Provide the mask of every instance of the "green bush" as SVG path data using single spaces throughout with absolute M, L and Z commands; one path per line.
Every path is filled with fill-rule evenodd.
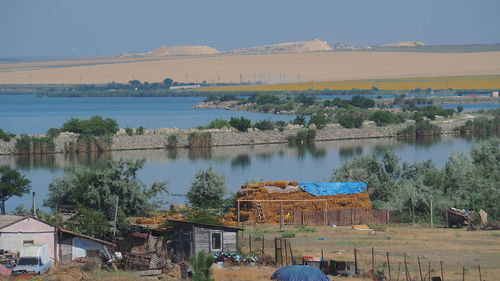
M 133 129 L 128 127 L 124 129 L 126 130 L 125 131 L 128 136 L 132 136 L 133 134 Z
M 16 136 L 16 135 L 3 130 L 4 129 L 0 129 L 0 140 L 2 140 L 6 142 L 8 142 L 13 138 Z
M 315 125 L 317 129 L 322 129 L 326 127 L 326 126 L 330 121 L 329 117 L 323 114 L 314 114 L 316 115 L 312 115 L 309 121 L 309 125 L 313 124 Z
M 143 126 L 139 126 L 141 127 L 137 128 L 136 133 L 136 135 L 143 135 L 145 132 L 145 128 Z
M 294 120 L 291 121 L 291 124 L 300 125 L 305 126 L 306 122 L 305 117 L 302 115 L 297 115 Z
M 248 128 L 252 127 L 251 126 L 251 122 L 250 120 L 243 117 L 238 118 L 232 117 L 229 122 L 232 127 L 233 127 L 239 131 L 243 132 L 247 132 Z
M 312 129 L 302 129 L 295 135 L 288 136 L 287 140 L 291 143 L 296 144 L 309 144 L 314 142 L 316 135 L 316 130 Z
M 94 116 L 87 120 L 81 120 L 77 118 L 72 118 L 65 123 L 61 126 L 61 131 L 74 132 L 72 133 L 85 134 L 99 136 L 107 134 L 115 134 L 118 130 L 118 123 L 114 120 L 110 118 L 103 119 L 101 116 Z
M 168 136 L 167 141 L 167 147 L 170 148 L 176 148 L 178 144 L 178 135 L 174 134 L 172 134 Z
M 264 119 L 266 120 L 263 120 L 256 122 L 254 127 L 260 130 L 274 130 L 274 128 L 275 124 L 271 121 L 268 119 Z
M 229 121 L 221 119 L 216 119 L 212 121 L 205 127 L 203 128 L 210 129 L 220 129 L 226 127 L 231 127 L 231 125 L 229 122 Z
M 346 128 L 361 128 L 364 119 L 361 115 L 353 113 L 344 113 L 336 117 L 338 123 L 342 126 Z
M 46 133 L 47 136 L 51 138 L 55 138 L 59 136 L 60 134 L 60 130 L 56 128 L 50 128 Z
M 391 124 L 397 124 L 402 123 L 404 122 L 404 118 L 399 114 L 384 110 L 378 110 L 374 113 L 373 113 L 369 120 L 371 120 L 375 122 L 377 126 L 383 126 Z
M 295 233 L 291 232 L 286 232 L 282 234 L 281 237 L 284 238 L 293 238 L 295 237 Z
M 192 279 L 194 281 L 215 281 L 212 277 L 212 271 L 211 267 L 216 260 L 210 255 L 206 255 L 203 250 L 198 252 L 196 256 L 190 259 L 191 267 L 193 272 Z

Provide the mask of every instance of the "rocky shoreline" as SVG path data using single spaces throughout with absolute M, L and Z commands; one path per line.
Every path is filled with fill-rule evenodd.
M 189 147 L 189 134 L 195 132 L 211 132 L 212 146 L 227 146 L 250 145 L 281 143 L 288 143 L 288 137 L 297 133 L 301 128 L 296 125 L 290 125 L 282 132 L 278 130 L 270 131 L 260 131 L 255 129 L 251 129 L 247 132 L 240 132 L 231 128 L 202 130 L 194 129 L 183 130 L 172 128 L 163 128 L 146 131 L 146 134 L 129 136 L 120 131 L 113 139 L 108 151 L 135 150 L 160 149 L 166 149 L 171 145 L 168 140 L 171 135 L 177 135 L 176 147 Z M 393 125 L 381 127 L 377 127 L 372 124 L 366 124 L 363 128 L 355 129 L 344 128 L 336 124 L 329 124 L 325 129 L 317 130 L 315 141 L 380 138 L 396 137 L 398 131 L 408 125 L 406 124 Z M 52 153 L 67 153 L 67 148 L 69 144 L 76 141 L 78 136 L 74 134 L 67 134 L 65 133 L 54 139 L 54 143 L 55 147 Z M 463 124 L 466 120 L 447 120 L 434 122 L 441 127 L 443 135 L 454 134 L 452 129 Z M 17 139 L 12 139 L 10 142 L 0 141 L 0 155 L 9 155 L 16 154 L 15 143 Z

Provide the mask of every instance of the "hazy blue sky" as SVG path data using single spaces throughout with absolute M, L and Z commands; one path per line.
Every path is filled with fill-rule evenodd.
M 225 50 L 280 42 L 309 40 L 317 38 L 331 42 L 350 42 L 361 45 L 370 45 L 409 40 L 423 41 L 428 44 L 500 43 L 499 0 L 291 0 L 88 0 L 0 0 L 0 56 L 62 56 L 73 55 L 92 56 L 113 55 L 125 52 L 144 52 L 162 45 L 209 45 L 220 50 Z

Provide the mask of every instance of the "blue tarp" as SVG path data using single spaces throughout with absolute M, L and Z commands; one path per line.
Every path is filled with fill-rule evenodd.
M 293 266 L 289 266 L 283 267 L 274 272 L 271 277 L 271 280 L 288 281 L 329 281 L 328 277 L 320 270 L 316 268 L 310 266 L 298 265 Z
M 310 183 L 302 182 L 298 184 L 302 190 L 314 196 L 336 195 L 343 194 L 352 194 L 361 192 L 365 191 L 367 187 L 366 183 L 362 182 L 316 182 Z

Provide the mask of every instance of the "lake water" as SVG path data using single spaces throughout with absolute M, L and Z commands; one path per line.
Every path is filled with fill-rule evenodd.
M 37 97 L 33 95 L 0 95 L 0 128 L 16 134 L 26 133 L 31 134 L 42 134 L 52 127 L 58 128 L 71 117 L 86 119 L 95 115 L 112 118 L 118 122 L 120 127 L 135 127 L 143 126 L 147 128 L 176 128 L 185 129 L 208 124 L 213 119 L 224 119 L 228 120 L 232 117 L 244 117 L 256 121 L 268 118 L 274 121 L 282 120 L 287 122 L 295 116 L 236 111 L 231 111 L 219 109 L 193 109 L 193 105 L 202 101 L 205 97 L 117 97 L 109 98 L 105 97 L 99 98 L 57 98 Z
M 8 165 L 18 170 L 32 181 L 32 189 L 37 193 L 37 206 L 42 209 L 42 200 L 47 196 L 49 183 L 55 178 L 62 176 L 65 170 L 77 163 L 97 168 L 109 159 L 146 159 L 145 168 L 139 172 L 139 178 L 148 185 L 156 181 L 167 181 L 172 193 L 177 194 L 184 194 L 193 181 L 195 171 L 212 167 L 226 176 L 228 190 L 235 191 L 244 183 L 251 179 L 261 179 L 267 181 L 277 180 L 322 181 L 330 177 L 334 169 L 340 167 L 343 162 L 357 155 L 364 155 L 375 152 L 380 153 L 389 148 L 394 150 L 403 162 L 420 162 L 431 158 L 438 167 L 443 167 L 451 151 L 469 151 L 474 141 L 456 137 L 444 137 L 440 140 L 431 142 L 408 142 L 395 139 L 375 139 L 317 142 L 314 146 L 300 147 L 283 144 L 260 145 L 252 146 L 217 147 L 207 150 L 191 150 L 187 149 L 169 150 L 148 150 L 115 152 L 102 154 L 97 157 L 86 155 L 55 155 L 35 156 L 26 158 L 21 156 L 0 156 L 0 165 Z M 13 198 L 7 201 L 7 210 L 11 211 L 19 204 L 29 207 L 31 203 L 31 195 L 20 198 Z M 184 196 L 165 196 L 160 198 L 175 203 L 184 203 Z

